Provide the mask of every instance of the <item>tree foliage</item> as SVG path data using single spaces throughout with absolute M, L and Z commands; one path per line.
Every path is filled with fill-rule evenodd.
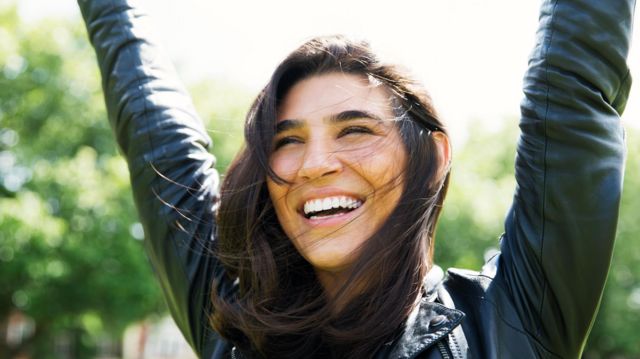
M 21 22 L 14 8 L 0 8 L 0 175 L 0 328 L 4 329 L 9 315 L 18 309 L 35 320 L 36 330 L 32 340 L 15 347 L 4 347 L 5 341 L 0 341 L 0 355 L 11 357 L 21 350 L 39 358 L 60 356 L 51 348 L 58 337 L 71 338 L 75 358 L 90 355 L 97 338 L 105 335 L 118 336 L 127 324 L 163 308 L 160 292 L 141 248 L 141 235 L 131 199 L 126 164 L 116 153 L 115 146 L 106 120 L 95 60 L 81 25 L 51 21 L 30 25 Z
M 106 116 L 95 58 L 82 24 L 51 20 L 29 25 L 21 21 L 15 7 L 0 7 L 0 269 L 0 337 L 10 315 L 18 310 L 35 320 L 37 330 L 31 340 L 16 347 L 5 347 L 5 340 L 0 340 L 0 357 L 12 357 L 22 350 L 38 358 L 58 357 L 62 354 L 51 349 L 58 338 L 70 338 L 73 358 L 93 356 L 99 337 L 119 338 L 126 325 L 152 314 L 166 311 L 163 300 L 142 247 L 142 228 L 136 220 L 126 164 L 119 155 Z M 242 118 L 249 104 L 249 96 L 241 89 L 208 81 L 193 86 L 194 101 L 203 113 L 216 145 L 219 170 L 224 170 L 242 141 Z
M 439 223 L 436 239 L 435 261 L 444 268 L 452 267 L 476 269 L 480 269 L 486 258 L 499 248 L 498 238 L 503 231 L 503 219 L 511 202 L 515 183 L 513 172 L 516 140 L 518 135 L 516 119 L 507 122 L 500 128 L 489 131 L 483 128 L 480 123 L 473 123 L 469 131 L 473 135 L 458 152 L 454 151 L 450 185 L 442 216 Z

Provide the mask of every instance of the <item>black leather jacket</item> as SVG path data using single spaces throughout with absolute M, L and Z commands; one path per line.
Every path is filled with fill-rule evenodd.
M 462 270 L 450 270 L 444 282 L 439 280 L 436 272 L 430 273 L 430 291 L 408 321 L 401 338 L 383 347 L 377 357 L 404 358 L 579 358 L 600 300 L 608 270 L 616 228 L 624 163 L 624 140 L 619 117 L 625 106 L 631 81 L 626 63 L 635 0 L 544 0 L 542 5 L 537 39 L 524 80 L 524 94 L 515 172 L 517 185 L 512 206 L 506 218 L 500 254 L 488 262 L 480 273 Z M 146 236 L 146 247 L 176 322 L 200 358 L 221 358 L 236 355 L 230 344 L 218 337 L 208 325 L 210 283 L 214 277 L 222 278 L 224 270 L 208 252 L 214 244 L 214 215 L 218 202 L 218 175 L 214 167 L 214 157 L 207 151 L 211 143 L 187 95 L 153 38 L 143 14 L 125 0 L 78 0 L 100 65 L 109 117 L 119 145 L 128 162 L 134 195 Z M 233 294 L 234 284 L 226 280 L 221 290 Z

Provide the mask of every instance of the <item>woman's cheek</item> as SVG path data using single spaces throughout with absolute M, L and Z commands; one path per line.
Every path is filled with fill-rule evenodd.
M 373 152 L 362 153 L 360 157 L 360 166 L 362 174 L 372 186 L 376 190 L 385 189 L 390 189 L 401 184 L 404 178 L 403 174 L 406 168 L 407 155 L 403 148 L 388 142 L 384 142 Z
M 274 154 L 270 162 L 271 167 L 276 174 L 280 177 L 288 181 L 293 181 L 294 178 L 300 167 L 300 162 L 299 155 L 292 151 L 281 151 Z

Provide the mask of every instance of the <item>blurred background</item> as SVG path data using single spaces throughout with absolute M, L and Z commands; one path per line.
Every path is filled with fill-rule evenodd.
M 166 314 L 166 308 L 141 245 L 144 234 L 133 209 L 126 165 L 118 154 L 106 118 L 97 67 L 74 1 L 0 0 L 0 358 L 189 358 L 193 356 Z M 390 59 L 408 65 L 432 90 L 436 105 L 454 133 L 454 167 L 449 196 L 438 232 L 436 261 L 440 266 L 477 269 L 496 250 L 504 216 L 514 188 L 513 167 L 521 78 L 534 37 L 539 1 L 531 0 L 521 2 L 454 0 L 441 4 L 397 0 L 393 6 L 361 1 L 346 4 L 329 0 L 311 13 L 292 1 L 281 1 L 272 8 L 265 2 L 240 1 L 222 6 L 209 1 L 164 1 L 146 2 L 168 52 L 193 95 L 194 101 L 214 140 L 219 171 L 223 172 L 242 142 L 243 119 L 249 105 L 279 60 L 298 44 L 316 34 L 344 33 L 369 39 Z M 629 152 L 622 207 L 614 259 L 602 304 L 588 343 L 584 358 L 640 358 L 640 220 L 640 161 L 639 96 L 636 83 L 625 117 Z M 639 58 L 635 47 L 629 61 L 634 66 Z M 368 7 L 365 15 L 359 15 L 359 5 Z M 271 10 L 274 17 L 261 16 Z

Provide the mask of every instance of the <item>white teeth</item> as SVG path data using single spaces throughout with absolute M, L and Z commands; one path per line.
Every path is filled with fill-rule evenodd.
M 313 205 L 312 210 L 313 212 L 317 212 L 322 211 L 322 200 L 315 200 L 314 202 L 313 200 Z
M 313 212 L 318 212 L 323 210 L 323 200 L 319 199 L 315 200 L 311 200 L 306 202 L 304 206 L 304 210 L 305 214 L 307 214 Z
M 328 210 L 332 208 L 332 202 L 331 198 L 325 198 L 322 203 L 322 210 Z
M 354 209 L 359 207 L 363 204 L 361 201 L 354 198 L 343 196 L 329 197 L 323 199 L 319 199 L 309 200 L 304 204 L 304 211 L 305 215 L 312 213 L 329 210 L 333 208 L 341 208 Z

